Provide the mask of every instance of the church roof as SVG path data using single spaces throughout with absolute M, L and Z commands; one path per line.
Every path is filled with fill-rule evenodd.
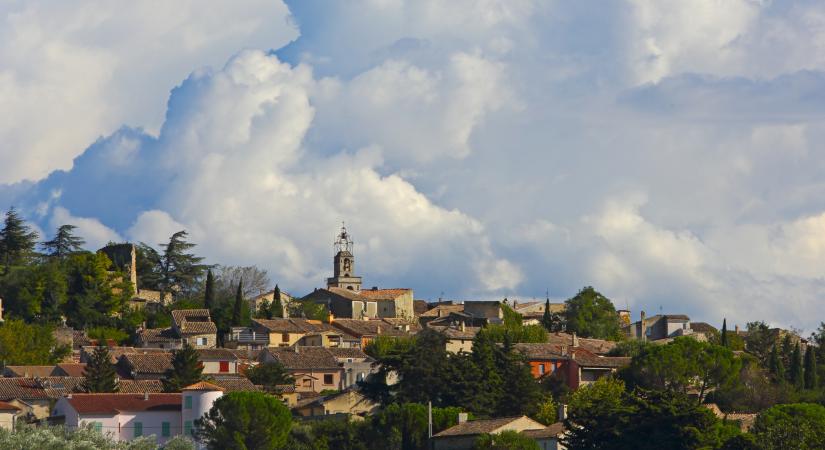
M 374 288 L 373 289 L 363 290 L 358 293 L 360 296 L 375 300 L 393 300 L 398 297 L 406 294 L 412 291 L 412 289 L 406 288 L 380 289 Z

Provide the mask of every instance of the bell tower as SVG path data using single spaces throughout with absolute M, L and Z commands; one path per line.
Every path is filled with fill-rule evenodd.
M 343 224 L 341 230 L 334 242 L 335 255 L 334 258 L 334 268 L 333 277 L 327 279 L 327 288 L 334 287 L 349 289 L 357 292 L 361 290 L 361 277 L 354 276 L 354 256 L 352 252 L 354 243 Z

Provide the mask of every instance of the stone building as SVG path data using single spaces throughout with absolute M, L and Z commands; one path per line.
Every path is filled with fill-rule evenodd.
M 141 289 L 138 282 L 137 265 L 137 250 L 135 245 L 130 243 L 124 243 L 120 244 L 110 244 L 97 251 L 104 253 L 112 262 L 114 267 L 126 274 L 133 289 L 134 294 L 130 304 L 135 308 L 142 308 L 148 305 L 166 305 L 172 302 L 172 293 L 166 293 L 161 297 L 161 292 L 148 289 Z

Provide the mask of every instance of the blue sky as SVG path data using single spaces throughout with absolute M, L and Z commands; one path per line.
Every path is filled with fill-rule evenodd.
M 436 1 L 366 0 L 332 3 L 317 1 L 176 2 L 167 6 L 137 1 L 126 6 L 97 1 L 66 2 L 35 0 L 0 5 L 0 205 L 15 205 L 43 231 L 74 222 L 92 247 L 114 239 L 159 243 L 178 229 L 187 229 L 211 263 L 259 265 L 285 290 L 299 295 L 321 285 L 331 269 L 332 237 L 343 220 L 356 239 L 357 269 L 369 285 L 413 287 L 419 298 L 445 297 L 466 299 L 567 297 L 591 284 L 638 317 L 638 311 L 680 313 L 717 325 L 759 320 L 811 331 L 825 316 L 825 164 L 823 116 L 825 109 L 825 5 L 814 1 L 705 0 L 675 1 L 648 0 L 557 2 L 520 0 Z

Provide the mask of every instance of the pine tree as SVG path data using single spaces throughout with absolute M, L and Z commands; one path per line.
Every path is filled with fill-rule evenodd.
M 210 310 L 210 313 L 215 304 L 215 292 L 214 277 L 211 269 L 208 269 L 207 274 L 205 287 L 204 300 L 204 307 Z
M 0 255 L 6 271 L 13 265 L 25 264 L 34 252 L 37 241 L 39 237 L 37 232 L 31 230 L 13 207 L 6 212 L 3 229 L 0 232 Z
M 83 251 L 82 246 L 86 244 L 83 239 L 73 234 L 77 226 L 65 224 L 59 227 L 53 239 L 42 243 L 41 246 L 51 257 L 62 258 L 71 254 Z
M 117 376 L 115 366 L 111 363 L 110 354 L 107 347 L 100 346 L 95 348 L 91 358 L 84 369 L 83 375 L 85 379 L 82 383 L 83 390 L 92 393 L 110 393 L 118 391 L 118 387 Z
M 798 342 L 793 351 L 791 358 L 791 364 L 789 372 L 789 377 L 791 382 L 793 386 L 800 388 L 804 386 L 803 371 L 803 365 L 801 351 Z
M 162 254 L 145 244 L 140 244 L 141 252 L 152 268 L 151 272 L 143 276 L 142 281 L 147 285 L 161 291 L 161 299 L 168 292 L 187 294 L 194 290 L 198 281 L 208 267 L 202 264 L 203 258 L 187 252 L 197 245 L 186 241 L 188 233 L 184 230 L 173 234 L 167 244 L 159 244 L 164 247 Z
M 553 325 L 553 320 L 550 305 L 549 296 L 546 300 L 545 307 L 542 320 L 542 324 L 548 331 L 552 331 Z
M 276 283 L 273 293 L 274 298 L 270 306 L 270 311 L 271 317 L 284 318 L 283 310 L 283 306 L 281 300 L 281 292 L 279 287 Z
M 771 373 L 776 381 L 781 383 L 785 382 L 785 366 L 783 361 L 779 356 L 777 345 L 774 345 L 770 354 L 769 360 L 768 364 L 770 373 Z
M 180 392 L 181 389 L 192 384 L 196 383 L 202 379 L 202 372 L 203 368 L 199 361 L 197 352 L 189 343 L 185 343 L 181 349 L 173 351 L 172 366 L 166 373 L 163 382 L 165 392 Z
M 804 385 L 806 389 L 816 389 L 818 386 L 816 362 L 816 357 L 812 347 L 808 345 L 804 359 Z
M 243 280 L 241 279 L 238 284 L 235 300 L 233 308 L 232 322 L 233 326 L 242 326 L 243 318 Z
M 721 331 L 720 341 L 720 345 L 724 347 L 728 347 L 727 327 L 726 326 L 726 318 L 723 318 L 723 323 Z
M 506 388 L 496 365 L 496 356 L 497 346 L 490 337 L 488 333 L 478 333 L 474 339 L 471 357 L 474 368 L 468 375 L 476 376 L 475 385 L 477 390 L 469 396 L 467 405 L 470 410 L 477 414 L 486 415 L 492 415 L 496 411 L 503 393 Z

